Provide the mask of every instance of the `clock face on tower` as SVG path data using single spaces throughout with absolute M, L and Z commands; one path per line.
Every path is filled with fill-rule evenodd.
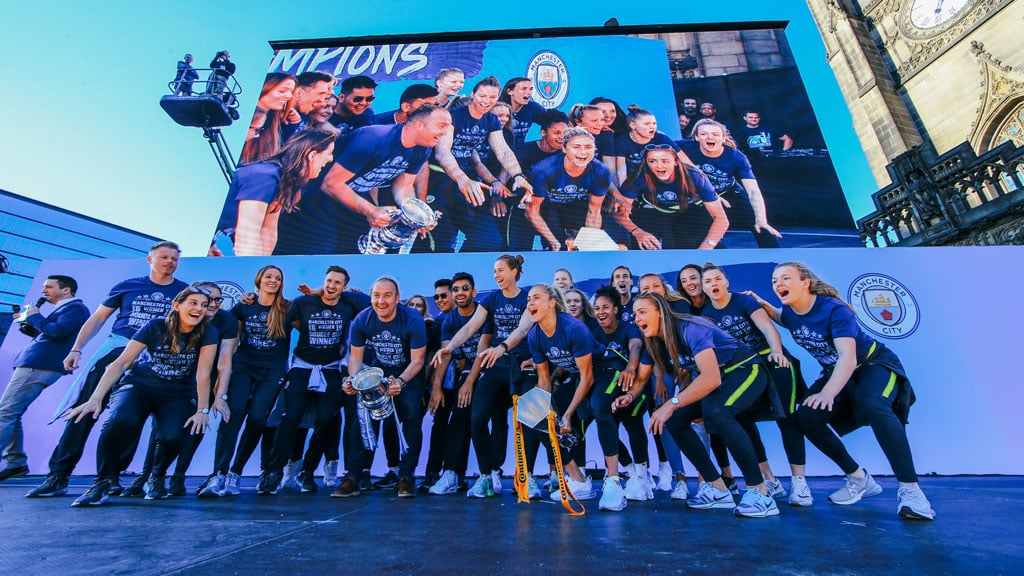
M 956 19 L 964 13 L 966 9 L 974 0 L 913 0 L 909 10 L 909 21 L 913 28 L 922 31 L 936 31 Z

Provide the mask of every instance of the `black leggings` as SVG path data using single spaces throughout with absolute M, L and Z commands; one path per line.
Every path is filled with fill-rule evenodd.
M 803 405 L 796 411 L 800 427 L 809 440 L 847 474 L 855 472 L 859 467 L 840 439 L 828 425 L 838 412 L 852 411 L 858 421 L 866 421 L 871 427 L 899 482 L 912 483 L 918 480 L 904 425 L 894 411 L 893 406 L 898 394 L 899 376 L 884 366 L 868 364 L 856 369 L 848 382 L 835 399 L 832 411 L 812 409 Z M 821 377 L 808 391 L 808 395 L 818 393 L 827 382 L 827 377 Z
M 266 464 L 266 469 L 271 471 L 280 470 L 289 462 L 293 447 L 295 436 L 305 413 L 307 402 L 314 402 L 316 417 L 316 427 L 324 426 L 337 414 L 342 405 L 341 374 L 337 369 L 326 369 L 321 372 L 327 384 L 325 392 L 313 392 L 308 389 L 308 385 L 311 369 L 301 368 L 293 368 L 288 371 L 283 389 L 285 410 L 275 436 L 270 462 Z
M 643 421 L 644 411 L 644 404 L 635 398 L 631 405 L 612 412 L 611 405 L 614 400 L 625 393 L 618 384 L 619 371 L 611 370 L 598 370 L 595 375 L 595 382 L 591 397 L 591 406 L 597 426 L 599 439 L 604 457 L 616 456 L 620 454 L 619 426 L 620 422 L 626 429 L 632 451 L 636 458 L 636 463 L 646 466 L 648 457 L 648 440 Z
M 97 445 L 97 477 L 101 479 L 113 479 L 130 464 L 130 460 L 137 445 L 147 418 L 151 413 L 155 418 L 154 427 L 159 441 L 165 449 L 160 452 L 155 463 L 156 468 L 165 470 L 177 455 L 188 433 L 184 428 L 185 423 L 196 410 L 195 400 L 187 396 L 139 388 L 126 378 L 110 398 L 110 415 L 102 428 Z
M 286 371 L 284 366 L 274 367 L 263 367 L 237 363 L 233 368 L 228 389 L 228 404 L 232 415 L 228 421 L 222 421 L 217 432 L 213 472 L 226 475 L 229 470 L 238 440 L 243 421 L 246 423 L 246 432 L 258 438 L 262 433 L 281 388 L 284 375 Z M 246 458 L 252 453 L 250 448 Z
M 513 384 L 513 373 L 509 363 L 516 361 L 505 357 L 490 368 L 483 370 L 475 384 L 471 404 L 471 437 L 481 474 L 485 474 L 501 469 L 506 457 L 508 437 L 508 412 L 510 405 L 510 391 Z M 516 369 L 516 381 L 520 372 Z

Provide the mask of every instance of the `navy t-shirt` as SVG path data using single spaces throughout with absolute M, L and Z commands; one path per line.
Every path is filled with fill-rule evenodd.
M 597 343 L 604 347 L 604 351 L 600 359 L 600 368 L 621 371 L 625 369 L 628 363 L 629 355 L 629 341 L 633 339 L 642 340 L 642 335 L 637 327 L 632 322 L 626 323 L 620 321 L 614 332 L 608 334 L 599 326 L 591 331 Z
M 689 140 L 679 142 L 680 148 L 690 159 L 708 178 L 718 194 L 722 194 L 733 191 L 744 192 L 739 180 L 755 178 L 749 161 L 743 153 L 724 145 L 722 154 L 716 158 L 706 156 L 702 153 L 698 142 Z
M 773 149 L 775 145 L 775 141 L 782 136 L 776 136 L 776 132 L 773 128 L 762 125 L 756 128 L 750 128 L 744 125 L 732 131 L 738 146 L 747 150 L 757 150 L 764 151 Z
M 371 123 L 373 125 L 392 125 L 397 124 L 395 116 L 401 109 L 396 109 L 381 114 L 377 114 L 372 118 Z
M 290 325 L 295 321 L 299 321 L 299 339 L 294 351 L 295 356 L 311 364 L 326 365 L 342 359 L 347 353 L 347 345 L 350 325 L 357 313 L 368 306 L 368 297 L 362 294 L 346 292 L 342 294 L 337 303 L 329 306 L 318 296 L 300 296 L 293 301 L 286 318 L 286 323 Z
M 806 314 L 800 316 L 787 306 L 782 306 L 781 324 L 790 331 L 794 341 L 808 352 L 825 368 L 834 366 L 838 359 L 838 352 L 834 344 L 835 338 L 846 337 L 855 338 L 856 344 L 857 363 L 863 362 L 875 341 L 860 328 L 853 310 L 840 300 L 831 296 L 817 295 L 815 302 Z
M 762 309 L 757 300 L 747 294 L 732 292 L 729 303 L 721 309 L 716 309 L 713 304 L 709 301 L 702 311 L 703 316 L 710 318 L 721 328 L 737 339 L 759 352 L 769 348 L 769 345 L 763 333 L 757 328 L 752 319 L 752 314 Z
M 253 366 L 266 367 L 285 366 L 287 361 L 290 341 L 291 324 L 285 324 L 285 336 L 278 338 L 269 337 L 267 319 L 272 306 L 261 305 L 257 300 L 251 304 L 238 303 L 231 310 L 232 317 L 241 323 L 242 329 L 239 345 L 235 356 L 236 360 L 244 362 Z
M 546 335 L 539 325 L 534 325 L 529 332 L 527 340 L 530 352 L 535 363 L 550 362 L 552 371 L 555 366 L 561 367 L 572 374 L 578 375 L 580 371 L 576 363 L 576 359 L 592 354 L 599 354 L 603 352 L 594 337 L 584 323 L 565 313 L 557 312 L 555 330 L 551 336 Z
M 493 113 L 488 112 L 478 119 L 471 117 L 469 106 L 464 106 L 451 111 L 454 134 L 452 144 L 451 153 L 457 161 L 460 168 L 464 171 L 472 170 L 472 151 L 478 148 L 482 142 L 488 138 L 491 133 L 502 129 L 500 120 Z
M 409 366 L 411 359 L 411 350 L 419 348 L 425 348 L 427 341 L 425 321 L 419 313 L 405 306 L 399 305 L 396 309 L 396 315 L 390 322 L 383 322 L 373 308 L 365 309 L 353 320 L 350 335 L 350 345 L 356 347 L 365 347 L 364 352 L 363 365 L 374 366 L 383 369 L 386 376 L 398 376 Z M 421 370 L 414 378 L 423 375 Z
M 631 293 L 627 304 L 619 304 L 619 312 L 618 316 L 620 323 L 630 324 L 635 326 L 634 321 L 633 323 L 634 318 L 633 305 L 635 301 L 635 298 Z
M 155 319 L 163 320 L 171 310 L 173 299 L 183 290 L 188 287 L 188 283 L 175 279 L 170 285 L 158 285 L 147 276 L 124 280 L 115 285 L 102 303 L 105 306 L 117 309 L 116 315 L 111 332 L 129 339 L 144 325 L 150 320 Z
M 468 316 L 463 316 L 457 308 L 445 316 L 442 326 L 441 335 L 442 342 L 451 340 L 454 336 L 473 317 L 472 313 Z M 453 352 L 453 356 L 457 358 L 465 358 L 471 362 L 474 361 L 477 355 L 477 350 L 481 334 L 481 330 L 470 336 L 462 345 Z M 474 303 L 472 310 L 474 314 L 478 304 Z
M 508 338 L 514 330 L 518 327 L 527 305 L 529 287 L 522 287 L 517 295 L 512 298 L 505 297 L 501 290 L 492 291 L 480 298 L 479 304 L 484 307 L 488 314 L 483 331 L 486 334 L 494 334 L 492 346 L 499 344 Z M 509 351 L 516 356 L 525 357 L 530 354 L 525 337 L 516 347 Z
M 642 179 L 630 183 L 623 187 L 622 191 L 623 195 L 629 198 L 636 199 L 642 196 L 645 200 L 634 206 L 634 209 L 649 210 L 657 210 L 648 202 L 653 201 L 659 209 L 668 210 L 678 206 L 685 201 L 691 204 L 695 203 L 683 189 L 682 184 L 678 178 L 670 182 L 664 182 L 652 177 L 653 190 L 647 190 L 646 180 Z M 685 167 L 695 187 L 699 201 L 709 202 L 718 200 L 718 195 L 707 177 L 700 171 L 690 167 Z
M 601 133 L 595 136 L 595 143 L 596 147 L 595 154 L 595 158 L 598 160 L 605 156 L 609 156 L 613 157 L 617 155 L 615 145 L 615 136 L 613 132 L 609 130 L 603 130 Z
M 517 112 L 513 112 L 511 122 L 516 145 L 524 142 L 532 124 L 536 123 L 538 117 L 547 110 L 536 101 L 530 100 Z
M 590 162 L 580 176 L 574 178 L 564 170 L 564 154 L 559 154 L 538 163 L 531 172 L 529 179 L 533 187 L 533 195 L 544 199 L 548 203 L 562 205 L 578 202 L 590 203 L 590 196 L 605 196 L 611 184 L 611 172 L 605 165 L 596 160 Z
M 364 112 L 358 115 L 350 116 L 342 116 L 335 114 L 332 115 L 328 122 L 332 124 L 338 128 L 342 136 L 356 129 L 370 125 L 376 115 L 372 108 L 367 108 Z
M 153 390 L 191 393 L 194 397 L 196 390 L 196 370 L 201 347 L 218 344 L 219 339 L 218 330 L 209 323 L 205 327 L 199 345 L 191 349 L 186 349 L 184 336 L 178 336 L 179 353 L 173 353 L 167 339 L 168 330 L 164 318 L 150 320 L 133 335 L 132 339 L 145 345 L 146 349 L 140 356 L 138 362 L 128 373 L 132 384 Z
M 257 162 L 240 167 L 232 180 L 221 216 L 217 226 L 218 231 L 233 231 L 237 222 L 239 201 L 250 200 L 262 202 L 269 204 L 273 202 L 277 195 L 280 182 L 281 167 L 275 162 Z
M 662 132 L 656 132 L 648 144 L 639 144 L 632 139 L 629 132 L 616 136 L 614 143 L 616 156 L 625 158 L 627 175 L 632 174 L 643 164 L 643 158 L 646 146 L 652 146 L 665 145 L 670 146 L 673 151 L 678 151 L 678 147 L 673 140 Z
M 515 147 L 514 152 L 524 173 L 529 173 L 536 164 L 543 160 L 551 157 L 560 153 L 560 149 L 552 152 L 546 152 L 538 146 L 538 141 L 531 141 L 519 145 Z
M 365 195 L 378 188 L 389 184 L 403 173 L 416 174 L 429 156 L 432 149 L 420 146 L 404 147 L 401 142 L 401 132 L 404 125 L 369 126 L 357 129 L 344 137 L 340 143 L 344 150 L 336 157 L 335 162 L 354 174 L 348 184 L 355 192 Z
M 699 317 L 693 317 L 679 321 L 679 333 L 682 346 L 679 352 L 680 356 L 676 360 L 679 368 L 686 369 L 694 373 L 698 373 L 695 356 L 706 349 L 712 349 L 716 352 L 717 361 L 720 366 L 728 365 L 744 352 L 750 351 L 747 347 L 705 318 Z M 641 357 L 641 364 L 654 365 L 650 352 L 645 348 Z

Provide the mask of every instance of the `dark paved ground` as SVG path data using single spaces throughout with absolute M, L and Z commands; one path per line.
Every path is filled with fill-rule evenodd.
M 660 492 L 654 502 L 634 503 L 622 513 L 598 513 L 596 500 L 589 502 L 585 517 L 570 517 L 555 503 L 516 504 L 510 492 L 486 501 L 469 501 L 462 495 L 398 500 L 392 492 L 379 491 L 347 500 L 331 499 L 323 489 L 317 494 L 283 493 L 275 497 L 256 497 L 255 480 L 247 477 L 241 497 L 201 502 L 193 496 L 152 502 L 118 498 L 99 509 L 71 509 L 71 497 L 32 501 L 21 496 L 41 479 L 29 476 L 0 484 L 0 575 L 169 574 L 521 574 L 788 574 L 1007 575 L 1024 573 L 1024 543 L 1017 537 L 1024 515 L 1024 477 L 928 477 L 921 482 L 939 516 L 935 522 L 906 522 L 895 516 L 895 479 L 879 478 L 886 492 L 850 508 L 828 504 L 825 496 L 842 482 L 837 478 L 813 478 L 810 482 L 817 503 L 810 509 L 783 507 L 781 516 L 761 520 L 739 519 L 726 510 L 692 511 Z M 82 493 L 91 479 L 73 478 L 71 494 Z M 200 479 L 189 478 L 190 490 Z

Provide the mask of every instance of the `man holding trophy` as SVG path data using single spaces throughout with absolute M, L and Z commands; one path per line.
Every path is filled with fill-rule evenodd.
M 359 374 L 366 368 L 379 368 L 381 377 L 380 384 L 395 401 L 395 412 L 402 426 L 402 433 L 406 446 L 399 468 L 398 497 L 403 498 L 415 497 L 414 475 L 422 445 L 421 406 L 425 386 L 423 372 L 426 350 L 426 329 L 424 320 L 417 312 L 401 304 L 398 282 L 390 276 L 383 276 L 375 281 L 371 288 L 371 309 L 363 310 L 353 321 L 350 332 L 348 373 L 350 377 L 344 384 L 344 391 L 352 396 L 357 393 L 352 380 L 362 381 L 365 377 Z M 358 494 L 357 480 L 351 469 L 333 496 L 344 497 Z M 361 402 L 366 400 L 361 391 Z

